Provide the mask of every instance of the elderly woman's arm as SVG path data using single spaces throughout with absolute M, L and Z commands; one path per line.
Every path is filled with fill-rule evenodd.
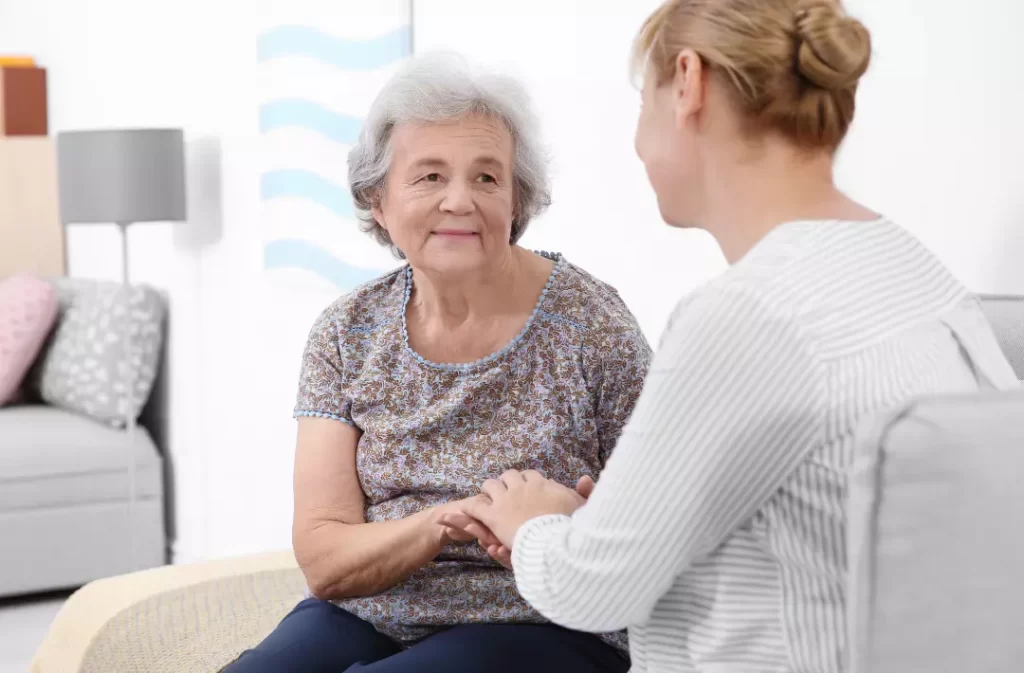
M 354 369 L 347 366 L 342 351 L 351 354 L 346 318 L 347 304 L 343 301 L 324 310 L 312 328 L 304 352 L 295 414 L 299 421 L 294 473 L 293 550 L 313 595 L 324 600 L 375 594 L 396 585 L 439 554 L 448 538 L 437 520 L 444 508 L 437 508 L 400 520 L 366 523 L 364 511 L 365 501 L 356 466 L 356 453 L 361 433 L 350 413 L 350 387 Z M 353 363 L 361 361 L 356 353 Z
M 293 549 L 313 595 L 325 600 L 379 593 L 399 583 L 440 553 L 447 539 L 438 519 L 444 508 L 436 508 L 399 520 L 366 524 L 364 516 L 364 494 L 360 486 L 356 469 L 356 449 L 360 434 L 356 427 L 331 419 L 300 417 L 295 461 L 294 492 Z

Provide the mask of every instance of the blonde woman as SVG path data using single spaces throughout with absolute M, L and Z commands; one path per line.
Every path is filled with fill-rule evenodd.
M 860 419 L 917 394 L 976 390 L 978 385 L 963 351 L 988 364 L 990 377 L 1010 388 L 1018 385 L 974 299 L 934 256 L 897 224 L 845 196 L 833 183 L 833 158 L 854 117 L 857 83 L 870 62 L 870 32 L 835 1 L 757 0 L 670 0 L 648 19 L 637 40 L 637 57 L 645 73 L 636 148 L 669 226 L 703 228 L 716 238 L 732 266 L 724 275 L 677 304 L 635 410 L 587 503 L 582 506 L 569 489 L 532 472 L 510 472 L 483 485 L 484 495 L 463 504 L 464 514 L 445 519 L 456 527 L 471 515 L 498 536 L 491 553 L 510 547 L 518 589 L 542 615 L 568 628 L 599 632 L 629 627 L 633 671 L 659 673 L 694 671 L 837 672 L 845 669 L 844 581 L 846 572 L 844 500 L 854 431 Z

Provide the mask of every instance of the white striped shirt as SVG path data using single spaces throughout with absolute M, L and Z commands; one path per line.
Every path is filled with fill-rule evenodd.
M 543 616 L 569 628 L 599 633 L 629 627 L 634 672 L 835 672 L 845 670 L 845 492 L 856 427 L 863 418 L 922 393 L 976 391 L 975 377 L 942 319 L 954 312 L 980 310 L 968 291 L 917 240 L 889 221 L 867 222 L 793 222 L 778 227 L 724 275 L 682 301 L 672 315 L 638 404 L 589 502 L 572 517 L 538 517 L 522 527 L 514 543 L 513 562 L 519 591 Z M 989 327 L 979 320 L 980 342 L 999 350 Z

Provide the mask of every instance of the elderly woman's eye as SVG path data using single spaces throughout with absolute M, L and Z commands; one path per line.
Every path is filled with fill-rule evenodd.
M 441 178 L 440 174 L 436 173 L 432 173 L 424 176 L 423 180 L 429 182 L 439 182 Z
M 493 176 L 488 174 L 481 174 L 478 179 L 482 182 L 491 183 L 495 183 L 497 179 Z

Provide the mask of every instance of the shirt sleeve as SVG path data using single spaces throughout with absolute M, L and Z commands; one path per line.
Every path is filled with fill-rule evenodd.
M 708 289 L 679 307 L 653 363 L 638 404 L 588 503 L 571 517 L 537 517 L 521 527 L 513 546 L 513 564 L 520 594 L 544 616 L 563 626 L 581 631 L 608 632 L 647 621 L 660 598 L 693 563 L 708 556 L 772 497 L 814 447 L 821 445 L 824 430 L 825 384 L 821 368 L 795 320 L 776 314 L 744 288 Z
M 604 331 L 593 348 L 594 373 L 591 377 L 591 388 L 594 402 L 601 466 L 606 464 L 641 394 L 652 356 L 652 351 L 635 319 L 628 312 L 618 327 Z
M 351 400 L 345 365 L 342 354 L 340 331 L 332 312 L 329 308 L 317 320 L 311 330 L 303 353 L 296 404 L 293 413 L 294 417 L 315 417 L 328 418 L 355 425 L 351 415 Z

